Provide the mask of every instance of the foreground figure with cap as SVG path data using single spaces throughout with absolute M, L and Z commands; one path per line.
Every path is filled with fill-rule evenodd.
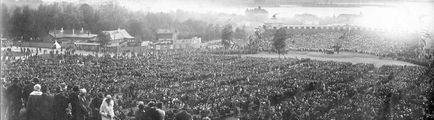
M 86 120 L 86 117 L 88 117 L 89 111 L 87 105 L 87 101 L 85 97 L 86 92 L 87 93 L 86 89 L 79 89 L 79 87 L 75 85 L 73 89 L 74 91 L 73 95 L 72 93 L 70 98 L 71 102 L 72 110 L 73 120 Z
M 100 115 L 101 113 L 101 117 L 102 119 L 100 120 L 114 120 L 115 115 L 114 112 L 113 108 L 114 104 L 114 100 L 113 102 L 111 95 L 107 95 L 103 100 L 103 101 L 99 110 Z
M 29 94 L 29 99 L 28 99 L 26 108 L 27 112 L 26 120 L 43 120 L 42 113 L 43 106 L 39 103 L 41 103 L 43 99 L 42 97 L 41 86 L 40 84 L 36 84 L 35 86 L 34 84 L 34 91 Z

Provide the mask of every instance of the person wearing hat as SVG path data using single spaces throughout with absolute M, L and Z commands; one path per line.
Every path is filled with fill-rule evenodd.
M 113 102 L 112 97 L 111 95 L 107 95 L 103 100 L 103 101 L 100 107 L 99 112 L 101 116 L 102 119 L 100 120 L 114 120 L 114 116 L 115 117 L 113 106 L 114 108 L 114 100 Z
M 138 109 L 135 113 L 135 120 L 144 120 L 145 118 L 145 105 L 143 104 L 139 104 L 138 107 Z
M 90 107 L 92 111 L 93 116 L 93 120 L 101 120 L 101 116 L 99 114 L 99 110 L 103 101 L 103 95 L 102 93 L 98 93 L 98 95 L 93 99 L 92 100 L 90 104 Z
M 26 119 L 27 120 L 43 120 L 42 113 L 42 108 L 41 104 L 43 99 L 42 96 L 43 93 L 41 91 L 41 85 L 37 84 L 34 87 L 34 91 L 30 93 L 29 100 L 28 98 L 26 109 L 27 114 Z
M 27 81 L 23 91 L 23 97 L 24 101 L 27 101 L 29 98 L 30 92 L 31 94 L 34 90 L 33 88 L 37 83 L 38 85 L 40 81 L 39 78 L 32 78 L 31 81 Z
M 147 108 L 145 108 L 145 113 L 144 118 L 147 120 L 164 120 L 164 116 L 161 114 L 159 112 L 156 107 L 156 103 L 154 101 L 150 101 L 147 106 Z
M 72 119 L 75 120 L 85 120 L 89 113 L 87 106 L 86 108 L 87 103 L 86 103 L 87 101 L 85 97 L 84 97 L 87 92 L 86 89 L 79 89 L 79 87 L 78 86 L 74 86 L 73 91 L 74 89 L 74 93 L 70 96 L 72 111 Z
M 17 78 L 14 78 L 13 83 L 12 85 L 8 87 L 6 91 L 7 95 L 8 107 L 8 111 L 10 116 L 9 118 L 13 120 L 19 119 L 18 118 L 19 112 L 22 106 L 22 88 L 17 84 L 19 83 Z
M 58 88 L 57 91 L 57 92 L 54 96 L 54 112 L 54 116 L 56 119 L 63 120 L 67 119 L 67 110 L 69 102 L 69 98 L 67 94 L 67 85 L 65 83 L 61 83 Z

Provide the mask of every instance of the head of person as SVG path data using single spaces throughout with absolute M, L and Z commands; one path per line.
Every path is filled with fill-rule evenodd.
M 61 83 L 59 86 L 61 91 L 66 91 L 68 87 L 65 83 Z
M 79 86 L 75 85 L 77 86 L 75 86 L 72 88 L 73 92 L 79 92 L 80 91 Z
M 33 89 L 35 90 L 33 91 L 41 91 L 41 85 L 39 84 L 35 84 L 37 85 L 34 85 Z
M 140 110 L 144 110 L 145 108 L 144 104 L 139 104 L 138 107 Z
M 49 92 L 49 88 L 48 87 L 44 85 L 41 89 L 42 92 L 44 93 L 48 93 Z
M 33 78 L 32 81 L 34 84 L 38 84 L 40 82 L 39 78 Z
M 163 103 L 162 102 L 158 102 L 157 104 L 156 102 L 156 106 L 158 109 L 162 109 L 163 105 Z
M 107 95 L 105 98 L 105 102 L 110 103 L 112 99 L 112 96 L 111 95 Z
M 85 95 L 87 92 L 87 90 L 83 88 L 78 91 L 80 91 L 80 95 Z
M 151 108 L 151 107 L 155 107 L 156 105 L 154 101 L 151 101 L 146 105 Z
M 12 82 L 14 84 L 18 84 L 19 82 L 18 78 L 14 78 Z
M 137 103 L 138 107 L 140 105 L 145 105 L 143 101 L 138 101 Z

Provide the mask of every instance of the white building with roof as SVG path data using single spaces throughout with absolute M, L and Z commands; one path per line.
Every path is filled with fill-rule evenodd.
M 137 45 L 138 43 L 135 39 L 135 38 L 130 35 L 125 29 L 117 29 L 119 30 L 103 31 L 101 32 L 109 37 L 109 42 L 107 46 L 110 47 L 126 46 L 130 46 Z

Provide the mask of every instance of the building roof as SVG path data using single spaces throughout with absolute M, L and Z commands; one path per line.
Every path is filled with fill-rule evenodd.
M 73 43 L 77 45 L 83 45 L 94 46 L 98 46 L 101 44 L 99 43 L 87 43 L 75 42 L 77 43 Z
M 92 38 L 97 37 L 97 34 L 91 34 L 90 31 L 86 30 L 53 30 L 48 33 L 55 38 Z
M 124 29 L 117 29 L 119 30 L 104 31 L 102 32 L 105 34 L 109 35 L 111 40 L 114 39 L 134 39 L 134 37 L 133 37 Z

